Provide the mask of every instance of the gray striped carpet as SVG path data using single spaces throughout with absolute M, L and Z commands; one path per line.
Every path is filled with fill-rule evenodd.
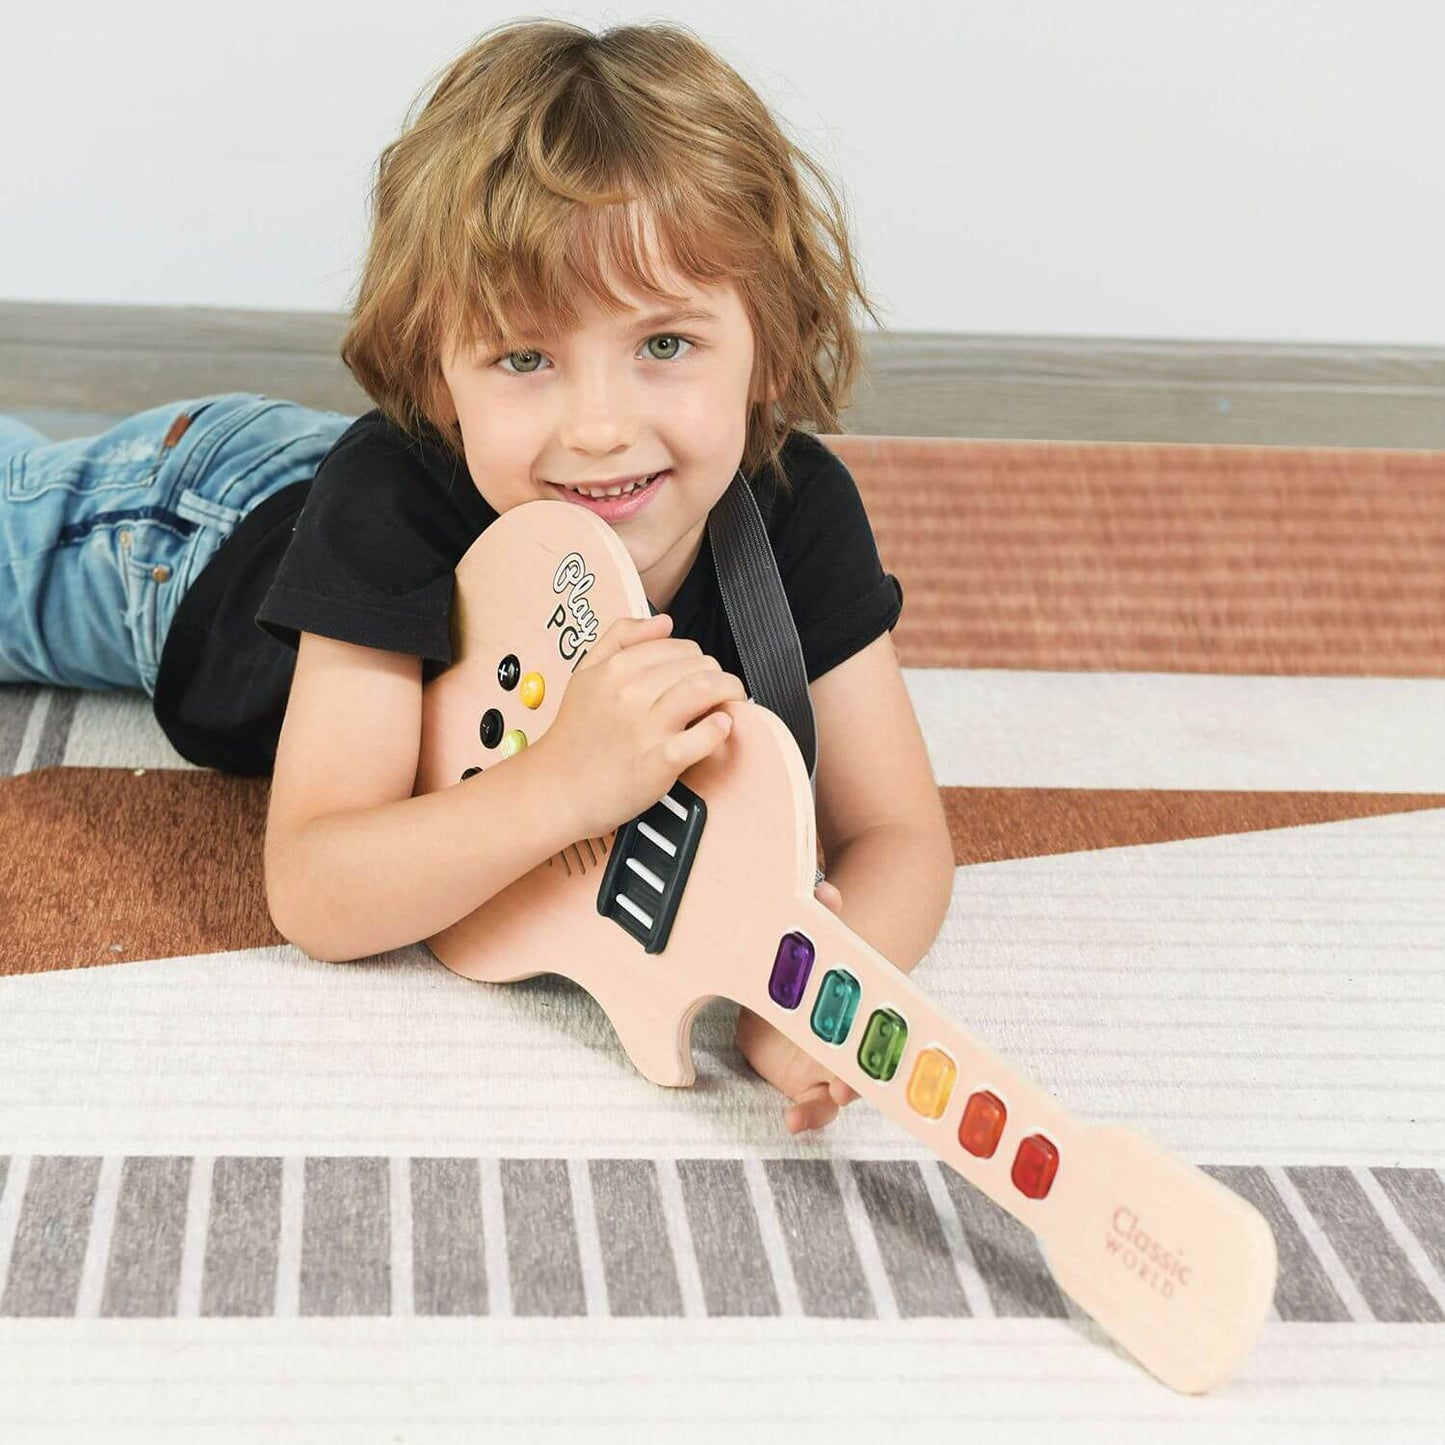
M 765 1159 L 756 1170 L 729 1159 L 636 1159 L 94 1156 L 0 1159 L 0 1316 L 78 1317 L 427 1315 L 642 1316 L 987 1317 L 1069 1317 L 1030 1233 L 953 1172 L 932 1162 Z M 1440 1323 L 1445 1316 L 1421 1273 L 1445 1274 L 1445 1187 L 1435 1170 L 1211 1166 L 1209 1172 L 1263 1210 L 1281 1247 L 1275 1313 L 1282 1321 Z M 882 1310 L 863 1259 L 881 1261 L 891 1300 Z M 851 1228 L 842 1186 L 857 1191 L 864 1213 Z M 583 1266 L 583 1250 L 601 1262 L 596 1285 Z

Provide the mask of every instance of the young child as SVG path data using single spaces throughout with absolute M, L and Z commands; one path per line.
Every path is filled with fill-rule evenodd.
M 742 79 L 682 26 L 622 26 L 597 35 L 565 22 L 521 20 L 490 30 L 445 71 L 424 109 L 380 155 L 370 245 L 341 356 L 377 407 L 359 419 L 246 392 L 204 397 L 143 411 L 97 437 L 57 444 L 0 417 L 0 551 L 14 584 L 0 598 L 0 681 L 145 690 L 177 751 L 198 764 L 272 776 L 265 854 L 268 905 L 281 933 L 317 959 L 358 959 L 431 936 L 579 837 L 604 834 L 646 808 L 727 735 L 721 704 L 746 697 L 705 531 L 709 512 L 740 468 L 758 498 L 802 644 L 817 728 L 816 818 L 830 877 L 818 896 L 901 969 L 911 969 L 933 941 L 950 898 L 954 861 L 941 803 L 889 635 L 901 611 L 901 587 L 884 571 L 855 485 L 843 464 L 798 422 L 833 432 L 860 356 L 849 298 L 867 308 L 835 193 Z M 510 760 L 447 789 L 413 798 L 424 684 L 452 661 L 449 621 L 455 564 L 501 511 L 542 497 L 591 507 L 616 527 L 658 616 L 613 624 L 574 675 L 550 730 Z M 745 1009 L 737 1039 L 752 1067 L 790 1096 L 789 1129 L 822 1127 L 856 1094 Z M 628 501 L 585 501 L 582 492 L 644 479 Z M 804 191 L 804 168 L 821 182 L 822 201 Z

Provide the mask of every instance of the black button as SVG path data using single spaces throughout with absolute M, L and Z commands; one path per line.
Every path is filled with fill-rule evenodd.
M 499 664 L 497 674 L 499 684 L 504 690 L 511 691 L 516 687 L 520 678 L 520 665 L 517 656 L 508 654 Z
M 480 726 L 480 740 L 489 749 L 497 747 L 503 737 L 505 725 L 502 713 L 496 709 L 489 709 L 483 716 Z

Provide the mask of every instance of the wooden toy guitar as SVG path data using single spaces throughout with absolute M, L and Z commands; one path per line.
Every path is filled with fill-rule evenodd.
M 601 1003 L 636 1067 L 654 1083 L 681 1087 L 695 1080 L 689 1044 L 692 1017 L 707 999 L 721 995 L 755 1011 L 1039 1236 L 1060 1285 L 1150 1371 L 1174 1389 L 1195 1394 L 1221 1382 L 1248 1352 L 1270 1308 L 1276 1273 L 1275 1241 L 1261 1214 L 1221 1184 L 1129 1129 L 1085 1124 L 976 1039 L 815 897 L 815 822 L 807 773 L 793 736 L 774 713 L 752 701 L 726 704 L 734 725 L 728 738 L 652 807 L 608 836 L 579 840 L 428 941 L 442 963 L 467 978 L 502 983 L 552 971 L 576 981 Z M 545 500 L 513 507 L 484 531 L 457 567 L 453 609 L 454 664 L 426 687 L 416 793 L 453 786 L 540 738 L 554 718 L 571 672 L 614 619 L 651 613 L 635 565 L 610 526 L 580 506 Z

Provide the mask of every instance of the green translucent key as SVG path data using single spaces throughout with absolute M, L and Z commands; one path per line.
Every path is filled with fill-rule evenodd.
M 811 1026 L 817 1036 L 833 1044 L 841 1044 L 846 1038 L 851 1028 L 861 993 L 859 982 L 848 971 L 835 969 L 829 971 L 822 983 L 811 1017 Z
M 894 1076 L 904 1051 L 908 1032 L 905 1020 L 892 1009 L 876 1009 L 870 1017 L 858 1054 L 858 1061 L 863 1070 L 876 1080 L 887 1082 Z

